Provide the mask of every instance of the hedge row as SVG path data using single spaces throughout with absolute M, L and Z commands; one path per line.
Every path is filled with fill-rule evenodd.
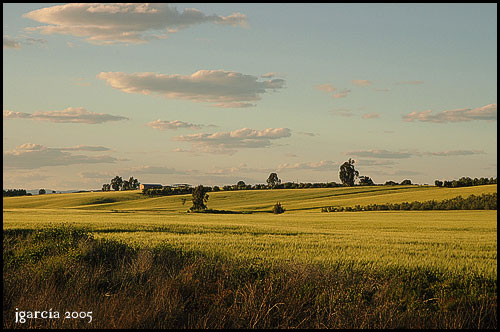
M 494 194 L 471 195 L 465 199 L 460 196 L 450 199 L 446 199 L 442 201 L 431 200 L 422 202 L 418 201 L 398 203 L 376 204 L 372 204 L 364 206 L 357 205 L 353 207 L 334 207 L 336 206 L 325 207 L 321 209 L 322 212 L 367 211 L 407 210 L 497 210 L 497 193 L 492 193 Z
M 462 187 L 473 186 L 493 184 L 497 184 L 497 178 L 492 177 L 488 179 L 483 177 L 479 178 L 462 177 L 460 178 L 461 179 L 448 181 L 448 180 L 443 181 L 437 180 L 435 181 L 435 185 L 439 187 L 447 187 L 451 188 Z

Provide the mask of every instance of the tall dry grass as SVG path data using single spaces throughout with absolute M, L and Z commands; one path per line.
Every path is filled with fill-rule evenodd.
M 444 328 L 497 328 L 496 280 L 473 277 L 466 279 L 451 275 L 438 275 L 425 269 L 377 271 L 353 269 L 343 266 L 326 269 L 312 265 L 283 264 L 267 265 L 245 262 L 235 263 L 193 252 L 186 252 L 164 245 L 149 249 L 137 248 L 115 241 L 94 239 L 91 234 L 82 229 L 56 228 L 37 231 L 10 230 L 3 233 L 3 279 L 3 328 Z M 23 324 L 14 323 L 16 309 L 25 311 L 48 310 L 63 312 L 68 311 L 92 311 L 92 323 L 85 319 L 29 319 Z

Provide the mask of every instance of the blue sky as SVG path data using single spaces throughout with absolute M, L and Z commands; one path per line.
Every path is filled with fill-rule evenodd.
M 270 172 L 277 172 L 282 181 L 316 182 L 337 181 L 340 164 L 352 157 L 360 174 L 369 176 L 377 183 L 410 179 L 415 183 L 433 183 L 435 179 L 496 176 L 497 86 L 497 4 L 192 4 L 161 5 L 3 4 L 4 37 L 3 70 L 4 188 L 98 189 L 116 175 L 137 177 L 142 183 L 182 183 L 213 185 L 235 184 L 239 179 L 249 183 L 264 183 Z

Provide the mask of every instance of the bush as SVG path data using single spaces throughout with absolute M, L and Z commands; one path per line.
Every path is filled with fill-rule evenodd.
M 278 202 L 274 205 L 273 209 L 273 213 L 276 214 L 280 214 L 285 212 L 285 210 L 281 204 L 282 203 Z

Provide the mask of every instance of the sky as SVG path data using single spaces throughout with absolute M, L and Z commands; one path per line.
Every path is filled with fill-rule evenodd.
M 434 180 L 497 176 L 497 4 L 233 4 L 229 3 L 149 4 L 83 4 L 3 3 L 3 188 L 70 190 L 98 190 L 115 176 L 139 178 L 140 183 L 230 185 L 242 180 L 248 184 L 265 183 L 270 173 L 275 171 L 283 182 L 339 182 L 339 166 L 350 158 L 361 175 L 370 177 L 376 184 L 407 179 L 419 184 L 434 184 Z

